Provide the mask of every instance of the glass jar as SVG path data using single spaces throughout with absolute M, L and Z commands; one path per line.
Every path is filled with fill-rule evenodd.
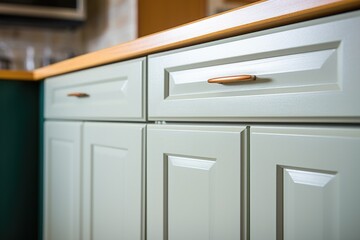
M 0 42 L 0 69 L 11 69 L 12 67 L 12 54 L 11 50 L 5 42 Z

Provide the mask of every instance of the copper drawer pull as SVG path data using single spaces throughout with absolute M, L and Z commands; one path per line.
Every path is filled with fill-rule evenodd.
M 76 97 L 80 98 L 89 97 L 89 94 L 85 93 L 77 92 L 73 92 L 75 93 L 71 93 L 67 94 L 67 96 L 72 97 Z
M 256 76 L 254 75 L 238 75 L 236 76 L 230 76 L 214 78 L 208 80 L 208 83 L 228 84 L 241 82 L 252 81 L 256 80 Z

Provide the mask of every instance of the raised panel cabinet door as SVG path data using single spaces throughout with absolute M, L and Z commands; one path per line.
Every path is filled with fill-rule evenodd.
M 45 124 L 45 144 L 44 148 L 45 153 L 44 168 L 44 240 L 76 240 L 80 239 L 80 221 L 81 173 L 81 156 L 82 122 L 57 122 L 47 121 Z
M 244 214 L 241 210 L 242 196 L 241 192 L 245 189 L 242 183 L 244 164 L 246 164 L 246 128 L 232 126 L 226 127 L 213 126 L 148 125 L 147 145 L 147 240 L 216 240 L 220 239 L 233 240 L 239 240 L 246 223 L 241 220 Z
M 250 144 L 250 234 L 252 240 L 284 240 L 355 240 L 360 239 L 360 177 L 359 173 L 360 167 L 360 128 L 356 127 L 273 127 L 251 127 Z
M 144 239 L 144 208 L 143 187 L 144 143 L 145 125 L 141 124 L 101 123 L 84 123 L 84 162 L 83 167 L 84 171 L 83 178 L 83 239 L 102 240 L 122 239 L 137 240 Z

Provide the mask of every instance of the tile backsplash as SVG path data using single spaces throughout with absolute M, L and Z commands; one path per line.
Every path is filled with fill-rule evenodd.
M 10 63 L 9 66 L 10 69 L 26 70 L 31 70 L 48 64 L 66 59 L 70 57 L 84 52 L 81 41 L 82 39 L 80 30 L 64 29 L 27 28 L 5 26 L 1 26 L 0 31 L 0 57 L 4 58 L 8 58 Z

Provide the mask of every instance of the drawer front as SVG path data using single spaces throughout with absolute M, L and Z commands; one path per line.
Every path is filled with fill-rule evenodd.
M 287 121 L 313 121 L 319 119 L 327 121 L 359 121 L 360 109 L 356 103 L 360 101 L 360 69 L 357 65 L 360 61 L 360 28 L 353 28 L 360 25 L 360 16 L 359 12 L 347 14 L 260 32 L 180 50 L 157 54 L 150 56 L 148 61 L 149 71 L 149 120 L 169 120 L 174 119 L 199 121 L 203 120 L 222 121 L 232 121 L 248 119 L 261 121 L 281 118 Z M 256 75 L 256 81 L 246 81 L 230 84 L 208 83 L 208 79 L 241 75 Z
M 108 65 L 51 78 L 45 81 L 45 118 L 97 120 L 145 120 L 145 83 L 144 78 L 145 74 L 145 58 L 139 59 Z

